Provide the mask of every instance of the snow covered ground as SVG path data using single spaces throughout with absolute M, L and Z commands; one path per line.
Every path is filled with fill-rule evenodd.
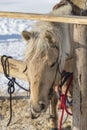
M 16 19 L 4 18 L 0 18 L 0 56 L 5 55 L 12 56 L 13 58 L 20 59 L 22 60 L 24 57 L 24 52 L 26 43 L 25 43 L 21 37 L 21 32 L 24 30 L 30 30 L 32 26 L 36 21 L 25 20 L 21 19 Z M 24 0 L 0 0 L 0 11 L 4 11 L 17 12 L 21 12 L 38 13 L 48 13 L 56 3 L 58 3 L 59 0 L 36 0 L 32 1 L 26 0 L 26 4 Z M 7 94 L 7 81 L 3 74 L 0 74 L 0 95 L 3 95 L 3 92 Z M 28 88 L 28 83 L 21 81 L 19 81 L 21 85 L 22 85 L 27 88 Z M 17 93 L 21 92 L 21 91 L 18 87 L 16 90 Z
M 31 25 L 35 22 L 33 21 L 29 21 L 18 19 L 12 19 L 4 18 L 6 19 L 0 18 L 0 56 L 4 55 L 11 56 L 16 59 L 22 60 L 24 57 L 24 52 L 26 44 L 22 38 L 21 39 L 21 34 L 22 30 L 27 29 L 25 30 L 29 30 L 31 27 Z M 8 79 L 7 81 L 6 78 L 2 75 L 4 74 L 0 74 L 0 85 L 1 91 L 0 89 L 1 94 L 0 95 L 3 95 L 3 92 L 7 94 L 7 83 Z M 23 86 L 28 88 L 28 84 L 26 82 L 20 81 L 20 84 L 23 85 Z M 17 86 L 16 92 L 19 92 L 20 90 Z M 19 83 L 19 80 L 18 81 Z

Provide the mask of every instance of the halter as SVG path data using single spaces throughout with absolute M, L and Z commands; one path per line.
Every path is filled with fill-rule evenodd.
M 59 65 L 60 61 L 58 56 L 57 59 L 55 63 L 56 64 L 57 63 L 56 67 L 57 65 L 56 69 L 54 79 L 52 84 L 48 95 L 49 95 L 49 100 L 51 100 L 53 96 L 53 87 L 54 87 L 57 76 L 57 73 L 58 71 L 61 76 L 60 67 L 59 69 Z M 56 46 L 53 47 L 56 48 L 58 50 L 60 49 Z
M 59 126 L 59 130 L 61 130 L 62 123 L 64 112 L 65 111 L 68 113 L 66 114 L 72 115 L 67 109 L 66 105 L 67 97 L 67 93 L 72 82 L 73 77 L 73 73 L 69 72 L 62 71 L 61 73 L 59 66 L 60 64 L 60 59 L 61 58 L 57 57 L 57 62 L 56 60 L 57 66 L 54 79 L 49 92 L 49 100 L 51 100 L 53 96 L 53 91 L 54 93 L 53 87 L 54 87 L 57 76 L 57 73 L 58 71 L 61 77 L 60 89 L 61 89 L 65 82 L 69 79 L 69 81 L 64 95 L 63 93 L 61 96 L 61 104 L 62 114 L 60 120 Z M 50 118 L 49 116 L 48 120 L 53 119 L 54 119 L 56 118 L 52 115 L 50 115 L 50 106 L 49 108 L 49 112 Z M 64 79 L 62 82 L 63 77 Z M 57 47 L 56 48 L 59 50 Z

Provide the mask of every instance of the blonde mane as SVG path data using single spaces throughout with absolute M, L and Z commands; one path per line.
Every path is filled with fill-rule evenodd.
M 64 34 L 60 34 L 64 32 L 60 32 L 61 27 L 59 23 L 59 27 L 57 23 L 43 22 L 38 22 L 37 24 L 36 22 L 36 26 L 35 24 L 32 30 L 33 34 L 33 36 L 30 40 L 28 45 L 27 43 L 27 48 L 26 46 L 27 50 L 25 56 L 26 59 L 30 59 L 30 60 L 34 58 L 36 58 L 43 52 L 45 52 L 46 53 L 50 47 L 51 45 L 51 44 L 47 39 L 45 36 L 46 31 L 48 31 L 53 34 L 53 35 L 56 40 L 56 46 L 59 46 L 62 42 L 61 35 L 62 35 Z M 56 27 L 57 24 L 57 29 Z M 57 44 L 60 43 L 59 45 Z
M 26 61 L 28 58 L 28 60 L 32 60 L 39 57 L 40 54 L 41 56 L 41 53 L 45 52 L 45 54 L 50 46 L 48 42 L 47 41 L 43 42 L 43 37 L 42 35 L 40 39 L 39 36 L 43 34 L 38 34 L 40 33 L 36 34 L 32 34 L 35 36 L 30 40 L 30 42 L 27 46 L 27 50 L 25 56 Z
M 26 41 L 30 43 L 28 45 L 27 43 L 25 58 L 25 60 L 32 60 L 39 57 L 42 53 L 45 53 L 46 54 L 48 50 L 51 46 L 50 42 L 46 39 L 45 35 L 46 31 L 48 31 L 52 33 L 55 40 L 56 41 L 55 44 L 59 49 L 59 58 L 60 68 L 62 69 L 63 67 L 67 56 L 69 56 L 70 52 L 70 38 L 69 29 L 67 24 L 59 23 L 49 22 L 39 21 L 41 22 L 37 22 L 33 27 L 31 31 L 33 33 L 33 37 L 28 41 Z M 55 10 L 51 12 L 47 15 L 56 15 L 56 16 L 60 14 L 60 13 L 57 9 L 55 12 Z M 67 14 L 69 15 L 71 11 L 71 6 L 69 5 L 66 6 L 70 6 L 69 7 L 66 13 Z M 61 12 L 65 14 L 65 7 Z

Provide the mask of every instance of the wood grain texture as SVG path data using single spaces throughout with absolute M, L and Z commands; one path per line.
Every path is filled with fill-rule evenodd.
M 27 77 L 25 72 L 24 71 L 26 67 L 25 63 L 23 61 L 19 61 L 14 59 L 10 59 L 8 60 L 9 62 L 9 72 L 10 76 L 18 78 L 22 80 L 23 80 L 27 81 Z M 3 70 L 1 62 L 1 56 L 0 58 L 0 73 L 3 73 Z
M 74 28 L 74 41 L 75 41 L 77 45 L 77 49 L 75 49 L 75 62 L 74 79 L 73 96 L 73 130 L 87 130 L 87 47 L 86 49 L 87 43 L 87 26 L 81 25 L 75 25 Z
M 7 12 L 0 12 L 0 17 L 15 18 L 25 19 L 28 20 L 39 20 L 53 22 L 69 23 L 74 24 L 80 24 L 87 25 L 87 17 L 81 16 L 56 16 L 58 17 L 54 16 L 51 16 L 43 14 L 37 14 L 25 13 L 21 13 Z

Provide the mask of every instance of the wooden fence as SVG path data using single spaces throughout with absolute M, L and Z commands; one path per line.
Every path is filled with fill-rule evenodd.
M 87 25 L 87 17 L 83 16 L 51 16 L 44 14 L 37 14 L 25 13 L 21 13 L 7 12 L 0 12 L 0 17 L 15 18 L 23 19 L 30 20 L 40 20 L 45 21 L 56 22 L 67 23 L 76 24 L 80 24 Z
M 26 66 L 24 62 L 23 61 L 19 61 L 14 59 L 8 59 L 9 65 L 9 72 L 10 76 L 14 77 L 27 81 L 27 78 L 25 72 L 24 74 L 24 70 L 26 69 Z M 1 56 L 0 58 L 0 73 L 3 73 L 3 70 L 1 62 Z
M 74 76 L 75 76 L 74 81 L 74 87 L 73 94 L 74 92 L 73 101 L 73 130 L 86 130 L 87 128 L 87 49 L 85 48 L 84 52 L 82 47 L 78 50 L 79 49 L 75 50 L 75 55 L 78 60 L 76 62 L 76 66 L 75 71 L 76 69 Z M 26 13 L 28 14 L 22 13 L 14 13 L 4 12 L 0 12 L 0 17 L 17 18 L 31 20 L 39 20 L 55 22 L 67 23 L 71 24 L 75 24 L 74 29 L 74 41 L 75 39 L 76 43 L 80 43 L 83 46 L 86 46 L 87 48 L 87 17 L 81 16 L 61 16 L 55 17 L 57 16 L 52 16 L 37 14 L 32 14 Z M 27 77 L 25 73 L 24 74 L 24 70 L 26 66 L 23 61 L 19 61 L 11 59 L 9 59 L 10 67 L 10 73 L 11 75 L 21 79 L 27 80 Z M 1 61 L 0 64 L 0 72 L 3 72 L 1 64 Z M 81 67 L 80 65 L 81 62 Z
M 78 24 L 87 25 L 87 17 L 79 16 L 57 16 L 59 17 L 54 16 L 50 16 L 42 14 L 38 14 L 22 13 L 6 12 L 0 12 L 0 17 L 17 18 L 31 20 L 41 20 L 45 21 L 58 22 L 65 23 L 74 24 Z M 10 75 L 26 81 L 27 81 L 27 78 L 24 72 L 23 71 L 25 67 L 25 66 L 24 62 L 16 60 L 11 59 L 9 60 L 10 66 Z M 0 61 L 0 72 L 3 73 L 3 71 L 2 66 Z

